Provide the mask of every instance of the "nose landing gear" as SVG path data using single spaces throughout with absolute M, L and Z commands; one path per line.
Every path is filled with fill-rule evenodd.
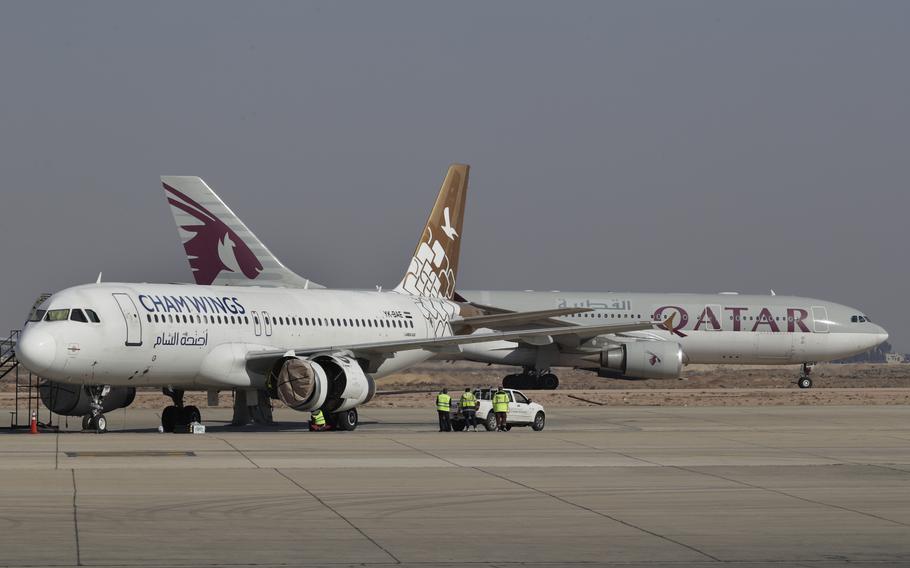
M 82 427 L 83 431 L 93 430 L 98 433 L 102 433 L 107 431 L 106 424 L 106 419 L 103 413 L 103 402 L 104 398 L 110 391 L 110 386 L 104 385 L 94 385 L 87 388 L 91 397 L 90 406 L 90 413 L 82 417 Z
M 797 381 L 798 388 L 805 389 L 811 388 L 813 384 L 810 374 L 813 368 L 814 363 L 803 363 L 801 373 Z

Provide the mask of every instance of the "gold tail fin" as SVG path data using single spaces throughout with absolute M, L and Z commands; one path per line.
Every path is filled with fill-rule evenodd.
M 465 164 L 452 164 L 449 168 L 406 273 L 396 290 L 408 294 L 425 297 L 452 299 L 455 291 L 462 229 L 469 173 L 469 166 Z

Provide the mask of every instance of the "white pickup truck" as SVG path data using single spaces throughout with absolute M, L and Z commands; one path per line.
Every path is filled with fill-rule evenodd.
M 544 429 L 546 421 L 546 416 L 543 406 L 532 401 L 519 391 L 514 389 L 503 389 L 509 397 L 509 411 L 507 417 L 508 428 L 515 426 L 529 426 L 535 431 L 540 431 Z M 492 409 L 492 397 L 497 390 L 486 388 L 473 390 L 478 402 L 476 414 L 477 422 L 485 427 L 488 432 L 496 429 L 495 415 Z M 463 431 L 466 425 L 459 401 L 453 406 L 451 420 L 453 431 Z

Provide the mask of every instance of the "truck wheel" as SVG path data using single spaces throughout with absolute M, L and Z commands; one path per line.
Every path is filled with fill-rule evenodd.
M 488 431 L 492 431 L 496 430 L 496 419 L 494 411 L 490 411 L 487 416 L 483 423 L 484 428 Z
M 535 431 L 542 431 L 545 426 L 545 415 L 543 411 L 538 411 L 535 416 L 534 420 L 532 424 L 532 429 Z

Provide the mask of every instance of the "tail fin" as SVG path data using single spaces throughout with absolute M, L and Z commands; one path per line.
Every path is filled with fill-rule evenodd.
M 406 273 L 396 290 L 403 293 L 425 297 L 452 299 L 455 292 L 462 229 L 469 173 L 469 166 L 464 164 L 451 164 Z
M 285 267 L 246 226 L 201 178 L 190 176 L 162 176 L 161 180 L 177 226 L 196 284 L 235 285 L 316 288 L 323 287 L 302 277 Z

